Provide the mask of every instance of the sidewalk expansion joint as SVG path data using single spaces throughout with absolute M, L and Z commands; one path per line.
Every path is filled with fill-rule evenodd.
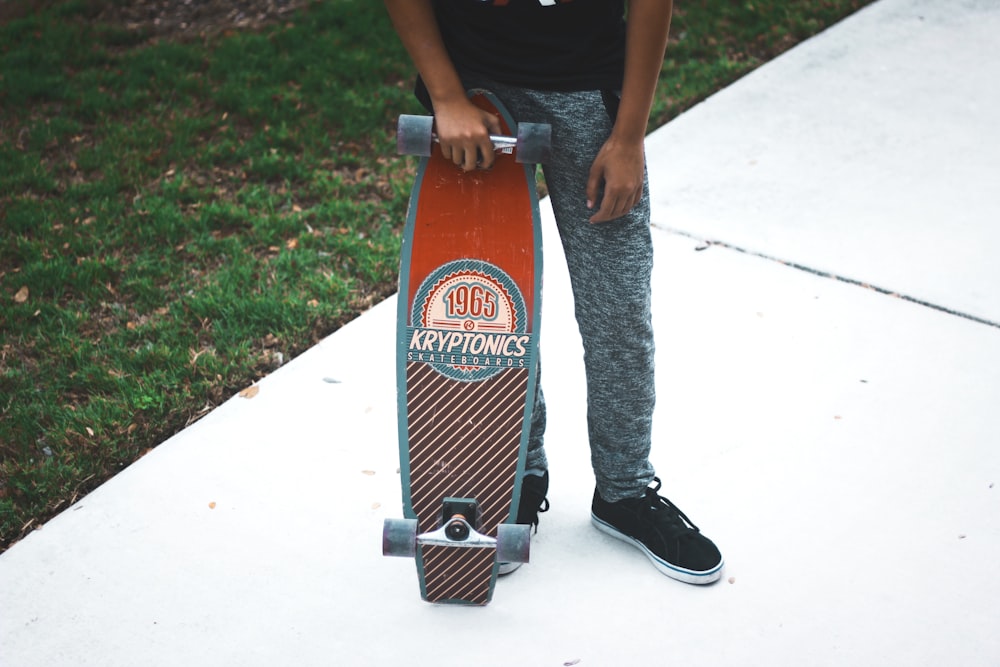
M 914 304 L 995 328 L 1000 329 L 1000 323 L 933 303 L 859 280 L 845 276 L 817 269 L 801 264 L 769 255 L 758 251 L 751 250 L 722 241 L 716 240 L 707 240 L 682 230 L 654 224 L 655 228 L 668 233 L 694 240 L 701 244 L 694 249 L 700 252 L 713 246 L 723 248 L 783 265 L 817 276 L 830 279 L 871 290 L 880 294 L 897 298 Z

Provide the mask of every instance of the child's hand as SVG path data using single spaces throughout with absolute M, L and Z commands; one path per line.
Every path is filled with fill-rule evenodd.
M 626 214 L 640 201 L 643 192 L 644 174 L 644 158 L 643 145 L 641 141 L 637 144 L 618 141 L 612 136 L 600 150 L 591 168 L 587 185 L 587 206 L 589 210 L 599 205 L 597 212 L 588 220 L 592 223 L 602 223 L 616 219 Z M 603 183 L 603 196 L 600 194 Z
M 501 134 L 501 128 L 498 118 L 492 114 L 477 107 L 467 100 L 444 104 L 435 104 L 435 121 L 439 140 L 443 156 L 467 172 L 476 169 L 490 169 L 494 163 L 495 155 L 490 134 Z

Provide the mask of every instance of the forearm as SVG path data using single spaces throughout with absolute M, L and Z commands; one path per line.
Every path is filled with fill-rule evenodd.
M 473 105 L 468 98 L 462 82 L 444 44 L 430 0 L 383 0 L 397 33 L 409 54 L 429 93 L 433 107 L 437 135 L 442 155 L 467 171 L 478 168 L 488 169 L 492 166 L 495 156 L 490 134 L 500 134 L 500 125 L 497 118 Z
M 627 142 L 641 142 L 645 136 L 655 90 L 661 69 L 667 42 L 672 11 L 672 0 L 629 0 L 626 40 L 625 72 L 620 106 L 613 134 L 616 140 Z
M 600 208 L 589 220 L 593 223 L 607 222 L 618 218 L 632 209 L 641 198 L 644 184 L 644 158 L 643 145 L 654 94 L 661 69 L 668 36 L 672 7 L 672 0 L 630 0 L 626 31 L 625 69 L 621 101 L 612 133 L 595 159 L 590 171 L 587 186 L 587 207 L 594 208 L 600 200 Z
M 465 92 L 459 77 L 443 43 L 430 0 L 383 0 L 395 29 L 428 90 L 432 100 L 436 105 L 455 100 L 465 100 Z

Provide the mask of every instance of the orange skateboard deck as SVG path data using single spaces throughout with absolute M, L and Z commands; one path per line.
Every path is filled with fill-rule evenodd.
M 400 117 L 399 150 L 423 155 L 413 188 L 403 238 L 397 316 L 397 382 L 400 466 L 404 519 L 386 519 L 383 537 L 384 554 L 415 557 L 422 598 L 430 602 L 486 605 L 491 600 L 500 561 L 527 562 L 530 528 L 515 524 L 536 383 L 541 277 L 541 234 L 533 163 L 542 161 L 549 145 L 548 126 L 516 124 L 498 100 L 486 91 L 473 91 L 471 101 L 499 116 L 505 136 L 493 137 L 498 153 L 492 169 L 466 172 L 444 158 L 432 137 L 430 117 Z

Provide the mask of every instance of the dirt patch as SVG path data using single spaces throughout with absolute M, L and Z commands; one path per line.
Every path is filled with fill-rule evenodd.
M 94 17 L 97 22 L 122 26 L 129 30 L 139 30 L 155 36 L 179 39 L 202 37 L 232 30 L 257 29 L 265 25 L 279 21 L 296 10 L 308 4 L 307 0 L 133 0 L 119 4 L 109 4 Z
M 86 15 L 91 22 L 116 26 L 154 38 L 167 38 L 181 40 L 198 39 L 222 33 L 228 30 L 254 30 L 282 20 L 292 12 L 309 4 L 310 0 L 89 0 Z M 0 0 L 0 23 L 5 23 L 58 4 L 62 0 Z

